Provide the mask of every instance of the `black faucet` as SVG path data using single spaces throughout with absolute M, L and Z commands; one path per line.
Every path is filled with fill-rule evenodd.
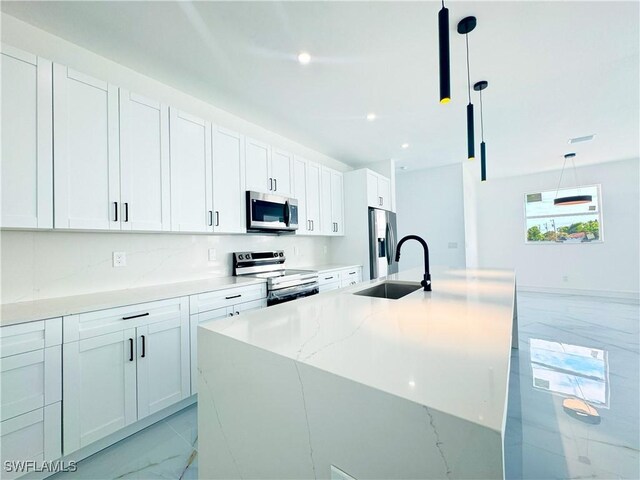
M 404 242 L 408 240 L 415 240 L 419 242 L 422 246 L 424 251 L 424 275 L 423 279 L 421 283 L 425 291 L 431 291 L 431 280 L 429 264 L 429 253 L 428 246 L 425 240 L 420 237 L 416 235 L 407 235 L 400 240 L 397 245 L 395 260 L 397 262 L 399 262 L 401 252 L 401 248 Z

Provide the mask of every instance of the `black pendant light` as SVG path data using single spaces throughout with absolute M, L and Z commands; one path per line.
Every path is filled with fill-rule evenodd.
M 462 19 L 457 26 L 457 33 L 465 35 L 466 43 L 466 56 L 468 80 L 468 96 L 469 102 L 467 106 L 467 124 L 468 158 L 469 160 L 473 160 L 475 156 L 475 149 L 474 145 L 475 141 L 474 136 L 474 112 L 470 94 L 471 88 L 470 79 L 469 56 L 469 51 L 468 34 L 475 29 L 477 22 L 475 16 L 469 16 Z
M 482 91 L 488 87 L 488 83 L 485 79 L 474 84 L 474 90 L 479 92 L 480 98 L 481 127 L 481 181 L 486 181 L 486 145 L 484 141 L 483 116 L 483 112 Z
M 444 0 L 442 2 L 442 7 L 438 15 L 439 37 L 439 61 L 440 99 L 440 103 L 445 104 L 449 103 L 451 98 L 450 87 L 450 57 L 449 34 L 449 11 L 444 5 Z
M 560 186 L 562 181 L 563 175 L 567 161 L 570 159 L 573 165 L 575 179 L 576 185 L 579 188 L 577 177 L 577 171 L 575 165 L 574 159 L 576 155 L 575 153 L 568 153 L 564 155 L 564 161 L 559 183 L 556 193 L 556 197 L 554 200 L 554 205 L 564 206 L 573 205 L 584 204 L 592 202 L 592 195 L 580 195 L 578 191 L 578 195 L 575 195 L 563 197 L 557 197 Z

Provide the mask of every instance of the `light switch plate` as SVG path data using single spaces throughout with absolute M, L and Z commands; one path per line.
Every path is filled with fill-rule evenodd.
M 211 262 L 216 261 L 217 256 L 216 255 L 216 251 L 214 248 L 210 248 L 209 250 L 208 248 L 208 260 Z
M 299 250 L 298 246 L 294 246 L 293 249 L 295 257 L 296 256 L 300 255 L 299 254 Z
M 113 267 L 122 267 L 126 266 L 126 252 L 113 252 Z

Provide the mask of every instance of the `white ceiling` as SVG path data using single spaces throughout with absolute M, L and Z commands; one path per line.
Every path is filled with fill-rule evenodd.
M 458 20 L 470 14 L 478 17 L 478 27 L 470 34 L 471 82 L 486 79 L 490 85 L 483 95 L 490 175 L 499 177 L 559 168 L 565 151 L 578 150 L 578 165 L 639 157 L 639 2 L 448 2 L 451 17 L 452 101 L 447 107 L 438 103 L 437 2 L 108 2 L 2 2 L 2 11 L 66 39 L 352 165 L 393 158 L 412 169 L 466 161 L 466 80 L 464 38 L 454 31 Z M 572 148 L 567 143 L 568 138 L 596 133 L 595 141 Z M 299 66 L 295 58 L 301 49 L 312 53 L 312 64 Z M 476 139 L 480 141 L 478 93 L 471 92 L 476 108 Z M 373 110 L 379 118 L 367 123 L 365 115 Z M 411 146 L 405 151 L 399 146 L 406 141 Z

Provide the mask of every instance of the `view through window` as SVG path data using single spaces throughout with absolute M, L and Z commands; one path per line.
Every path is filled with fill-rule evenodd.
M 602 223 L 600 203 L 600 189 L 599 185 L 559 189 L 558 191 L 554 190 L 525 194 L 525 205 L 526 227 L 525 238 L 527 243 L 585 243 L 602 241 Z M 554 205 L 554 199 L 558 197 L 574 196 L 577 195 L 591 195 L 593 200 L 589 203 L 574 205 Z

